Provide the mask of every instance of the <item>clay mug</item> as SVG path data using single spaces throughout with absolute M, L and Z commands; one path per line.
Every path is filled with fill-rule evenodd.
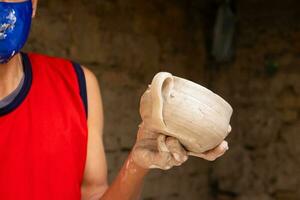
M 159 72 L 154 78 L 151 84 L 143 95 L 140 102 L 140 113 L 145 127 L 160 133 L 166 136 L 171 136 L 177 138 L 181 143 L 192 155 L 193 153 L 198 154 L 214 148 L 220 144 L 231 131 L 230 120 L 233 110 L 231 106 L 222 98 L 208 89 L 191 81 L 178 77 L 166 72 Z

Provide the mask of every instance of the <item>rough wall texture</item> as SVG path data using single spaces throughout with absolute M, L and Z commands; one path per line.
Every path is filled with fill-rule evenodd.
M 225 157 L 213 167 L 213 174 L 212 181 L 216 188 L 216 196 L 221 200 L 233 199 L 250 200 L 254 199 L 265 200 L 273 199 L 280 200 L 295 200 L 300 199 L 300 170 L 299 166 L 300 150 L 298 143 L 300 139 L 300 118 L 299 114 L 300 108 L 300 48 L 299 3 L 289 0 L 284 3 L 275 1 L 264 3 L 260 1 L 248 1 L 238 3 L 239 21 L 239 32 L 237 42 L 236 61 L 228 66 L 219 66 L 219 70 L 211 71 L 211 81 L 215 90 L 228 98 L 234 106 L 235 112 L 233 123 L 234 130 L 231 139 L 231 149 Z
M 235 199 L 248 200 L 295 200 L 300 199 L 298 189 L 300 185 L 300 150 L 298 144 L 300 137 L 299 131 L 300 127 L 300 71 L 298 66 L 300 62 L 300 34 L 298 1 L 286 0 L 284 5 L 275 1 L 241 1 L 238 5 L 239 26 L 238 30 L 236 58 L 234 62 L 224 65 L 216 64 L 208 60 L 205 48 L 205 35 L 209 34 L 206 28 L 212 25 L 205 17 L 211 17 L 214 12 L 207 11 L 211 8 L 209 1 L 156 0 L 152 1 L 122 0 L 96 1 L 80 0 L 72 1 L 44 0 L 40 2 L 37 17 L 34 21 L 31 37 L 26 49 L 56 56 L 71 58 L 92 69 L 98 76 L 102 91 L 105 113 L 105 144 L 109 169 L 110 182 L 115 177 L 135 141 L 135 136 L 140 119 L 138 114 L 139 98 L 156 72 L 165 70 L 208 86 L 224 96 L 234 106 L 233 131 L 229 139 L 231 148 L 227 155 L 213 164 L 193 158 L 181 167 L 165 172 L 153 171 L 147 179 L 144 188 L 143 199 L 171 199 L 207 200 L 211 199 L 230 200 Z M 278 66 L 277 71 L 269 70 L 273 66 Z

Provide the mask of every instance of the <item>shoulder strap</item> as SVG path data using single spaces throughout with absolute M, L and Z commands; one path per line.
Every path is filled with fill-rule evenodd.
M 86 114 L 87 117 L 88 115 L 88 104 L 87 93 L 86 80 L 85 75 L 83 69 L 80 64 L 77 63 L 72 61 L 72 64 L 74 69 L 77 76 L 80 91 L 80 95 L 82 99 L 85 108 Z

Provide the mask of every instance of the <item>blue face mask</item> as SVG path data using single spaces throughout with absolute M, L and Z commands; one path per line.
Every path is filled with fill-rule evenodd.
M 32 13 L 33 12 L 32 8 L 32 4 L 31 0 L 26 0 L 23 2 L 0 2 L 0 64 L 8 63 L 10 59 L 20 51 L 27 41 L 30 30 L 31 25 Z

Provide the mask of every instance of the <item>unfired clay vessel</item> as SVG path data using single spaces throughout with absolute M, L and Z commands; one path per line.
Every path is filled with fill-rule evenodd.
M 219 96 L 202 86 L 188 80 L 174 76 L 172 74 L 165 72 L 161 72 L 156 75 L 141 99 L 140 106 L 140 113 L 145 127 L 156 131 L 168 136 L 176 137 L 185 147 L 189 152 L 198 154 L 214 148 L 220 144 L 228 134 L 231 129 L 229 122 L 233 111 L 231 106 Z

